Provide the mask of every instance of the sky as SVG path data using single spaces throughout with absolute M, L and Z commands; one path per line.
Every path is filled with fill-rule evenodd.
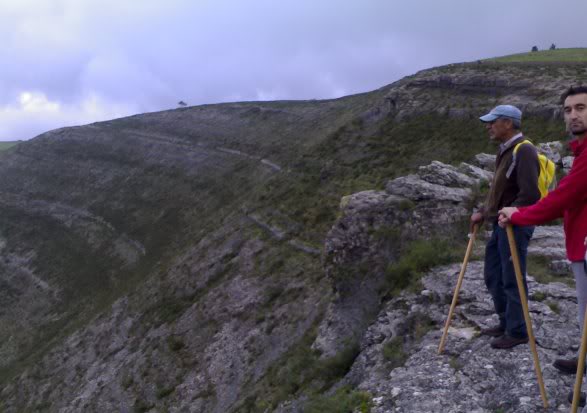
M 325 99 L 374 90 L 420 70 L 436 66 L 529 51 L 534 45 L 546 50 L 553 42 L 559 47 L 587 47 L 584 21 L 587 14 L 587 0 L 494 0 L 490 2 L 469 0 L 0 0 L 0 141 L 30 139 L 47 130 L 148 112 L 177 108 L 179 100 L 191 105 L 238 101 L 296 99 Z

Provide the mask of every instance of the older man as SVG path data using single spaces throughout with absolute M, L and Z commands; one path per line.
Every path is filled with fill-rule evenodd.
M 587 302 L 587 275 L 585 269 L 585 256 L 586 248 L 584 240 L 587 235 L 587 149 L 587 86 L 572 87 L 563 94 L 562 98 L 564 119 L 568 130 L 574 139 L 569 143 L 575 157 L 572 167 L 568 175 L 560 181 L 558 187 L 535 205 L 523 208 L 503 208 L 500 212 L 500 225 L 504 226 L 510 222 L 515 225 L 535 225 L 544 223 L 560 217 L 564 217 L 564 227 L 567 256 L 570 261 L 575 278 L 578 301 L 578 314 L 579 324 L 582 329 Z M 560 359 L 555 361 L 554 366 L 564 373 L 575 373 L 577 368 L 577 359 L 566 360 Z
M 483 334 L 495 337 L 490 344 L 495 349 L 506 349 L 528 342 L 526 326 L 514 269 L 510 257 L 510 251 L 506 231 L 498 225 L 498 212 L 502 207 L 532 205 L 540 199 L 540 192 L 538 186 L 538 177 L 540 169 L 536 148 L 530 144 L 521 144 L 525 139 L 520 129 L 522 113 L 518 108 L 510 105 L 500 105 L 491 110 L 487 115 L 480 117 L 481 121 L 485 123 L 491 139 L 500 143 L 499 150 L 496 159 L 495 173 L 487 199 L 481 211 L 474 213 L 471 217 L 471 224 L 481 224 L 484 220 L 489 221 L 493 229 L 491 237 L 486 246 L 484 273 L 486 286 L 493 299 L 495 310 L 499 318 L 499 325 L 483 330 Z M 525 277 L 527 248 L 535 227 L 525 227 L 514 227 L 514 233 L 526 290 L 527 288 Z M 514 148 L 520 145 L 514 153 Z

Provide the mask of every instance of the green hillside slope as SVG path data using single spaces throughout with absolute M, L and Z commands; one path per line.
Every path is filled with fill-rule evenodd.
M 0 394 L 6 411 L 85 409 L 89 411 L 169 409 L 188 402 L 204 411 L 265 411 L 286 400 L 324 392 L 347 371 L 357 351 L 350 342 L 348 351 L 331 360 L 321 360 L 310 348 L 328 302 L 334 298 L 332 287 L 324 276 L 320 254 L 325 237 L 335 221 L 341 197 L 358 191 L 384 187 L 386 181 L 435 160 L 457 164 L 480 152 L 495 153 L 496 147 L 477 118 L 499 103 L 515 103 L 524 109 L 523 130 L 536 143 L 564 138 L 558 96 L 568 84 L 587 80 L 587 71 L 566 65 L 522 67 L 505 61 L 495 65 L 475 64 L 452 65 L 424 71 L 372 92 L 326 101 L 242 102 L 177 109 L 49 132 L 0 154 L 0 336 L 11 338 L 0 343 Z

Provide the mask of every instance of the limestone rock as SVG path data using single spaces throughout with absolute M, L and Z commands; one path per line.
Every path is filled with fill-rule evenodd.
M 561 161 L 561 156 L 560 152 L 562 151 L 563 147 L 562 142 L 558 141 L 551 142 L 543 143 L 537 145 L 538 150 L 545 155 L 550 159 L 557 165 Z
M 482 168 L 490 171 L 494 171 L 495 167 L 495 165 L 496 155 L 481 153 L 482 154 L 477 154 L 474 159 L 475 163 Z
M 555 226 L 538 226 L 536 227 L 528 249 L 528 253 L 547 257 L 556 260 L 561 260 L 566 258 L 566 254 L 564 232 L 562 226 L 559 225 Z
M 452 188 L 428 182 L 415 175 L 409 175 L 404 177 L 400 177 L 388 182 L 386 186 L 386 191 L 391 194 L 401 196 L 409 199 L 413 201 L 433 200 L 446 201 L 451 201 L 457 203 L 465 201 L 470 198 L 472 193 L 470 189 L 466 188 Z
M 573 156 L 567 156 L 562 158 L 563 172 L 564 170 L 565 175 L 568 174 L 573 164 L 574 158 Z
M 461 172 L 479 180 L 481 182 L 491 182 L 493 178 L 493 173 L 485 169 L 463 162 L 460 165 L 458 169 Z
M 418 176 L 423 180 L 430 183 L 450 187 L 454 187 L 458 188 L 469 187 L 477 183 L 479 181 L 457 170 L 454 166 L 448 165 L 438 161 L 433 161 L 431 164 L 419 167 Z
M 572 273 L 571 266 L 571 262 L 567 259 L 560 259 L 558 260 L 554 260 L 550 263 L 549 267 L 555 275 L 564 276 L 570 276 Z
M 499 410 L 527 413 L 542 412 L 543 409 L 529 346 L 522 345 L 506 351 L 492 349 L 489 344 L 491 337 L 449 334 L 443 355 L 437 355 L 438 346 L 460 264 L 434 268 L 423 280 L 424 288 L 436 292 L 437 298 L 422 305 L 415 305 L 423 299 L 421 294 L 405 294 L 386 303 L 376 320 L 367 332 L 361 346 L 362 350 L 346 379 L 373 396 L 373 413 L 402 412 L 410 413 L 423 412 L 435 413 L 448 412 L 493 412 Z M 562 375 L 551 365 L 555 358 L 570 357 L 575 354 L 579 333 L 576 317 L 577 307 L 573 289 L 559 283 L 539 284 L 528 276 L 529 292 L 539 294 L 541 301 L 530 299 L 529 303 L 541 366 L 552 411 L 568 410 L 567 394 L 574 381 L 574 377 Z M 460 295 L 460 300 L 451 324 L 455 331 L 467 330 L 476 332 L 497 322 L 492 303 L 484 286 L 482 262 L 471 262 L 469 266 Z M 402 366 L 394 367 L 385 356 L 384 349 L 395 338 L 401 338 L 406 361 Z M 429 326 L 421 340 L 413 340 L 413 336 L 424 324 Z M 415 316 L 422 323 L 417 328 L 412 324 Z

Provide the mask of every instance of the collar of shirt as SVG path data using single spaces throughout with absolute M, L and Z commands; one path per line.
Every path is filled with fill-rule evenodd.
M 504 152 L 506 150 L 511 147 L 514 142 L 515 141 L 519 138 L 523 136 L 523 134 L 521 133 L 519 133 L 517 134 L 504 143 L 500 144 L 500 154 Z

